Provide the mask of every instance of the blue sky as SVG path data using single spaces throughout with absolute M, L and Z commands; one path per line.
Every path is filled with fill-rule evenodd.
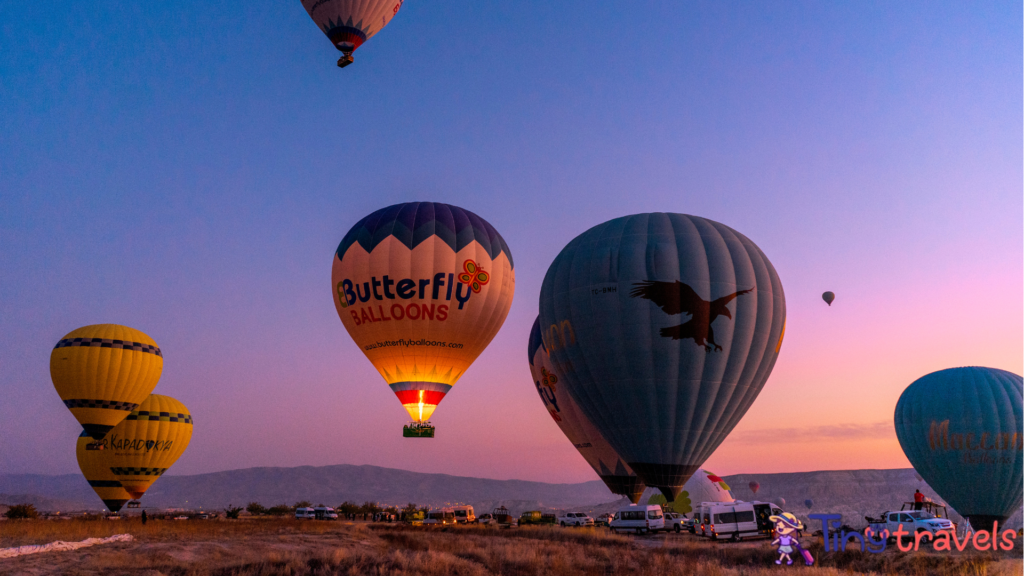
M 191 473 L 254 465 L 362 463 L 493 477 L 559 481 L 590 480 L 594 475 L 550 421 L 531 384 L 524 351 L 544 271 L 564 244 L 591 226 L 619 215 L 652 211 L 687 212 L 723 222 L 750 237 L 771 258 L 785 286 L 790 317 L 785 348 L 772 378 L 731 441 L 709 460 L 717 473 L 906 466 L 894 434 L 879 431 L 904 387 L 924 373 L 958 364 L 983 364 L 1022 373 L 1022 336 L 1022 9 L 1019 3 L 429 2 L 410 0 L 388 27 L 357 51 L 355 65 L 339 71 L 336 52 L 297 2 L 99 5 L 91 2 L 39 2 L 7 7 L 0 30 L 0 267 L 0 472 L 73 472 L 77 425 L 48 383 L 48 353 L 59 337 L 82 324 L 124 323 L 150 334 L 165 351 L 165 373 L 156 391 L 182 399 L 196 415 L 194 444 L 171 473 Z M 450 202 L 478 213 L 502 232 L 516 260 L 517 294 L 506 325 L 435 416 L 440 438 L 414 446 L 395 436 L 406 414 L 345 332 L 330 300 L 330 258 L 348 227 L 377 208 L 411 199 Z M 813 447 L 800 459 L 750 460 L 765 449 L 750 441 L 788 410 L 810 427 L 853 425 L 845 461 Z M 517 415 L 511 430 L 493 424 L 506 411 Z M 838 303 L 824 309 L 819 294 L 835 290 Z

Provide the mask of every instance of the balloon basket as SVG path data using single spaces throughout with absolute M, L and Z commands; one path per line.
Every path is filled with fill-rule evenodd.
M 435 428 L 428 423 L 411 423 L 403 426 L 403 437 L 410 438 L 434 438 L 435 432 Z
M 131 501 L 127 503 L 127 508 L 131 509 L 132 508 L 140 508 L 141 504 L 139 501 Z
M 338 61 L 336 65 L 340 68 L 346 67 L 354 62 L 354 58 L 350 54 L 342 56 Z

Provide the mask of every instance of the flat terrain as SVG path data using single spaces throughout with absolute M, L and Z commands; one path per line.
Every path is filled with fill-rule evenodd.
M 260 519 L 245 520 L 151 521 L 144 527 L 138 520 L 106 521 L 0 521 L 0 548 L 57 541 L 74 541 L 129 532 L 136 538 L 133 543 L 98 546 L 70 552 L 55 552 L 0 560 L 0 574 L 54 574 L 237 575 L 304 574 L 487 575 L 596 575 L 619 574 L 658 575 L 767 575 L 795 570 L 808 575 L 868 574 L 933 575 L 1020 575 L 1023 568 L 1019 546 L 1010 552 L 934 553 L 823 553 L 819 545 L 810 546 L 819 563 L 814 567 L 776 567 L 774 551 L 767 542 L 713 543 L 693 536 L 669 534 L 641 537 L 611 535 L 606 529 L 562 529 L 557 527 L 506 529 L 478 526 L 437 529 L 388 524 Z

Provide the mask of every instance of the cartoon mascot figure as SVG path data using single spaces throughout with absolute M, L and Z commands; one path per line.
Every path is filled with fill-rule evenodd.
M 802 547 L 799 541 L 799 531 L 804 529 L 803 523 L 790 513 L 787 512 L 777 516 L 773 515 L 769 519 L 774 523 L 775 537 L 771 544 L 776 545 L 779 556 L 775 563 L 781 565 L 784 559 L 787 565 L 793 565 L 793 560 L 790 555 L 795 551 L 802 555 L 807 565 L 812 565 L 814 560 L 810 553 Z

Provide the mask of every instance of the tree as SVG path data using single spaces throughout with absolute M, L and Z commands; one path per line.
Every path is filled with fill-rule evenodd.
M 407 517 L 411 517 L 415 515 L 417 511 L 417 507 L 415 503 L 410 503 L 401 510 Z
M 267 512 L 269 515 L 276 516 L 283 516 L 293 512 L 293 508 L 285 504 L 279 504 L 268 509 Z
M 377 503 L 373 502 L 364 502 L 361 508 L 362 512 L 370 514 L 375 514 L 381 510 Z
M 251 514 L 255 516 L 266 514 L 267 510 L 264 506 L 257 502 L 251 502 L 246 506 L 246 510 Z
M 296 503 L 293 507 L 293 509 L 310 507 L 312 506 L 311 502 L 304 500 Z
M 239 515 L 243 508 L 239 507 L 235 507 L 229 504 L 229 507 L 224 510 L 227 519 L 238 519 Z
M 6 517 L 11 520 L 20 519 L 34 519 L 38 517 L 38 512 L 32 504 L 19 504 L 10 506 L 9 510 L 5 514 Z
M 356 514 L 361 512 L 359 505 L 358 505 L 353 502 L 349 501 L 345 501 L 340 505 L 336 508 L 340 513 L 345 514 Z

